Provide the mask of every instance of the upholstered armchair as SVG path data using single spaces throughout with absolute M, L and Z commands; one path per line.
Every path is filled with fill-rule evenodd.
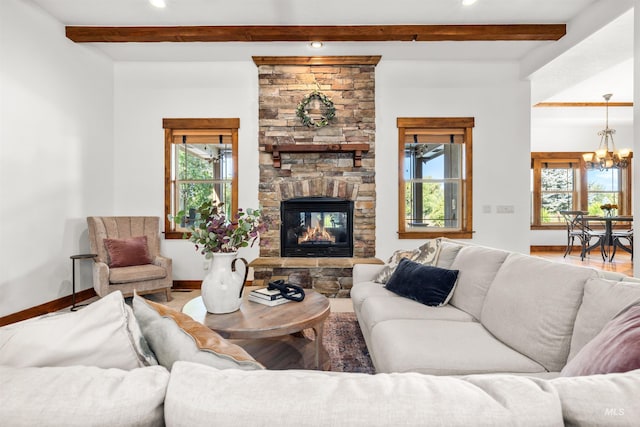
M 172 273 L 172 260 L 160 255 L 159 217 L 132 217 L 117 216 L 113 217 L 87 217 L 91 251 L 97 255 L 93 267 L 93 283 L 96 293 L 101 297 L 119 289 L 126 296 L 132 295 L 134 290 L 139 294 L 165 292 L 167 300 L 171 300 Z

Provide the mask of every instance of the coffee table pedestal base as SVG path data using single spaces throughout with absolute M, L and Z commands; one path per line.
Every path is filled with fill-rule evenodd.
M 330 359 L 327 351 L 322 345 L 316 354 L 316 341 L 297 334 L 281 337 L 257 339 L 235 339 L 230 341 L 240 346 L 244 349 L 267 368 L 273 370 L 296 369 L 309 369 L 330 370 Z M 319 364 L 316 364 L 316 355 L 319 359 Z

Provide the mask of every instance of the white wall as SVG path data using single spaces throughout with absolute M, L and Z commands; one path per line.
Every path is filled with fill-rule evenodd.
M 376 150 L 377 215 L 376 228 L 378 257 L 387 258 L 394 249 L 416 247 L 420 241 L 398 239 L 397 188 L 397 117 L 475 117 L 475 126 L 473 133 L 473 226 L 475 243 L 528 253 L 529 199 L 529 86 L 529 82 L 518 80 L 519 69 L 516 63 L 401 61 L 386 62 L 383 57 L 376 71 L 376 119 L 377 125 Z M 514 214 L 496 214 L 496 205 L 509 205 L 514 207 Z M 483 213 L 483 206 L 488 206 L 492 213 Z
M 86 47 L 79 46 L 64 38 L 64 26 L 29 3 L 15 0 L 1 0 L 0 5 L 0 233 L 3 242 L 0 246 L 0 317 L 71 294 L 71 255 L 89 251 L 85 217 L 91 212 L 111 213 L 113 204 L 112 142 L 113 138 L 113 75 L 111 61 Z M 91 288 L 90 265 L 83 261 L 77 279 L 78 289 Z
M 633 114 L 634 120 L 634 130 L 636 134 L 640 135 L 640 0 L 634 0 L 634 91 L 633 97 L 634 103 Z M 640 194 L 640 167 L 637 167 L 637 161 L 633 171 L 633 181 L 634 185 L 633 190 L 633 200 L 639 200 Z M 640 218 L 640 203 L 634 203 L 633 213 L 635 218 Z M 634 277 L 640 277 L 640 263 L 635 262 L 634 265 Z M 634 252 L 637 253 L 640 248 L 640 239 L 635 239 L 634 246 Z M 640 141 L 634 143 L 634 151 L 640 154 Z
M 258 68 L 248 57 L 246 62 L 152 63 L 117 63 L 115 67 L 115 176 L 114 187 L 116 211 L 120 215 L 164 215 L 164 132 L 162 125 L 162 118 L 240 118 L 239 141 L 239 194 L 238 207 L 258 207 Z M 173 259 L 174 280 L 198 280 L 204 276 L 202 255 L 196 252 L 191 242 L 180 240 L 162 240 L 162 252 Z M 244 248 L 240 254 L 249 260 L 258 256 L 257 243 L 254 248 Z
M 1 1 L 2 33 L 1 116 L 0 190 L 1 210 L 0 229 L 5 243 L 0 250 L 0 315 L 11 313 L 70 294 L 70 254 L 88 251 L 85 217 L 89 215 L 163 215 L 163 118 L 240 117 L 240 184 L 239 207 L 257 206 L 258 170 L 258 69 L 250 58 L 241 62 L 157 63 L 111 63 L 85 45 L 74 44 L 63 37 L 63 26 L 29 5 L 15 0 Z M 527 253 L 529 245 L 529 177 L 530 121 L 529 82 L 519 80 L 517 63 L 406 61 L 387 61 L 383 58 L 376 70 L 377 246 L 377 257 L 386 258 L 395 248 L 416 247 L 421 241 L 397 239 L 397 117 L 471 116 L 477 121 L 474 131 L 474 242 Z M 202 258 L 186 240 L 162 241 L 163 251 L 174 260 L 175 280 L 197 280 L 204 276 Z M 88 263 L 83 263 L 80 289 L 89 288 Z M 496 214 L 496 205 L 513 205 L 515 214 Z M 257 256 L 257 247 L 242 252 L 248 260 Z M 486 205 L 492 213 L 481 213 Z
M 397 240 L 397 137 L 396 118 L 403 116 L 469 116 L 477 118 L 474 134 L 474 242 L 526 252 L 529 246 L 528 238 L 529 122 L 529 84 L 519 80 L 516 63 L 387 62 L 383 59 L 376 70 L 377 122 L 376 152 L 377 212 L 377 256 L 385 258 L 396 248 L 417 246 L 421 241 Z M 118 215 L 144 214 L 163 216 L 163 139 L 162 118 L 211 117 L 240 117 L 239 146 L 240 207 L 257 207 L 258 167 L 258 69 L 250 59 L 244 62 L 200 63 L 118 63 L 115 67 L 115 205 Z M 165 240 L 162 251 L 173 258 L 175 280 L 196 280 L 203 277 L 202 258 L 188 241 Z M 514 205 L 515 214 L 481 214 L 482 205 L 506 205 Z M 497 168 L 492 160 L 494 153 L 510 160 Z M 258 255 L 256 249 L 243 251 L 249 261 Z

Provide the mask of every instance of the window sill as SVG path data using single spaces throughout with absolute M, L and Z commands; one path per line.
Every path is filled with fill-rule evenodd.
M 473 236 L 473 231 L 467 231 L 445 232 L 398 232 L 398 239 L 431 239 L 441 237 L 445 237 L 455 239 L 471 239 Z
M 531 225 L 530 228 L 532 230 L 565 230 L 567 225 L 563 224 L 557 224 L 555 225 Z
M 167 239 L 178 239 L 182 240 L 185 233 L 180 231 L 169 231 L 164 233 L 164 238 Z

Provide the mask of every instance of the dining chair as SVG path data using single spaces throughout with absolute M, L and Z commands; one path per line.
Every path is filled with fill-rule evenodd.
M 616 253 L 618 246 L 631 254 L 631 259 L 633 262 L 633 229 L 629 229 L 627 230 L 614 230 L 612 233 L 612 240 L 613 250 L 610 257 L 609 261 L 612 261 Z M 628 245 L 622 243 L 621 239 L 627 240 Z
M 565 220 L 567 231 L 567 247 L 563 256 L 566 257 L 572 250 L 576 237 L 580 241 L 581 253 L 581 260 L 583 260 L 588 252 L 592 249 L 599 246 L 601 251 L 601 256 L 606 259 L 604 252 L 604 244 L 605 232 L 594 230 L 590 228 L 584 218 L 587 212 L 583 211 L 559 211 Z M 593 246 L 591 243 L 594 238 L 599 241 Z

